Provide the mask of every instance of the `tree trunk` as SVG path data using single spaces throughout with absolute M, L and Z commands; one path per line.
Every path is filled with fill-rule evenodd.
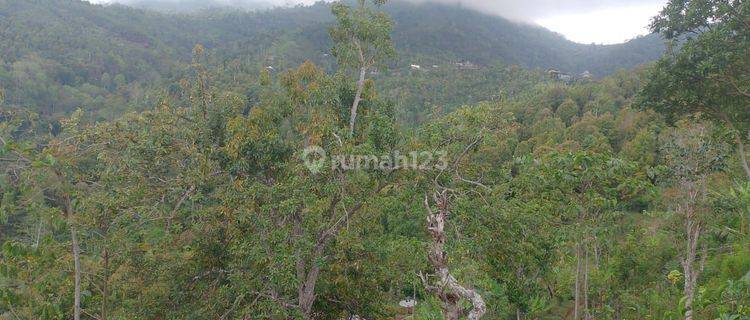
M 320 270 L 320 267 L 317 262 L 318 258 L 322 256 L 325 245 L 321 244 L 317 245 L 309 262 L 310 263 L 310 267 L 306 274 L 303 282 L 298 289 L 298 303 L 301 311 L 305 319 L 313 319 L 312 308 L 316 298 L 315 289 Z
M 738 150 L 740 157 L 741 164 L 745 172 L 748 179 L 750 179 L 750 167 L 748 164 L 744 143 L 740 134 L 740 132 L 736 132 L 735 137 L 736 135 L 736 142 L 738 146 Z
M 430 206 L 427 196 L 425 196 L 424 204 L 428 212 L 428 229 L 433 241 L 428 255 L 428 259 L 435 270 L 435 275 L 438 279 L 432 284 L 427 281 L 426 277 L 422 276 L 422 280 L 427 290 L 437 295 L 442 302 L 443 315 L 445 319 L 456 320 L 464 313 L 459 303 L 461 298 L 468 300 L 472 304 L 472 308 L 467 317 L 470 320 L 478 320 L 483 316 L 486 311 L 486 306 L 484 301 L 480 294 L 475 290 L 464 287 L 451 275 L 448 266 L 448 259 L 445 250 L 445 246 L 446 238 L 445 229 L 448 212 L 448 208 L 447 189 L 440 193 L 436 193 L 434 198 L 439 210 L 433 212 Z
M 685 259 L 683 261 L 684 284 L 685 308 L 685 320 L 692 320 L 693 316 L 693 312 L 692 307 L 697 280 L 701 270 L 695 264 L 697 260 L 697 245 L 700 234 L 700 227 L 696 222 L 691 219 L 686 221 L 686 227 L 688 236 Z
M 71 223 L 70 229 L 71 233 L 72 245 L 72 250 L 74 262 L 74 277 L 75 281 L 74 294 L 74 320 L 80 320 L 81 309 L 80 305 L 81 299 L 81 274 L 80 257 L 80 253 L 75 226 L 71 218 L 70 224 Z
M 723 120 L 726 126 L 733 132 L 735 137 L 735 141 L 738 146 L 738 152 L 740 157 L 740 161 L 748 179 L 750 179 L 750 167 L 748 163 L 743 140 L 742 133 L 736 129 L 734 125 L 727 115 L 723 113 L 719 114 L 719 115 Z
M 317 273 L 318 269 L 316 261 L 315 253 L 317 253 L 317 247 L 313 254 L 313 258 L 310 261 L 310 271 L 307 270 L 307 260 L 304 256 L 300 247 L 296 251 L 297 262 L 296 269 L 298 285 L 297 301 L 300 311 L 305 319 L 312 319 L 312 308 L 315 298 L 314 291 L 317 278 Z M 301 241 L 303 236 L 302 221 L 300 209 L 298 209 L 293 216 L 294 221 L 293 234 L 295 241 Z
M 360 67 L 359 79 L 357 83 L 357 88 L 353 103 L 351 109 L 350 121 L 349 126 L 350 132 L 350 136 L 354 135 L 355 124 L 357 115 L 358 107 L 360 103 L 365 81 L 366 71 L 367 69 L 364 65 Z
M 573 307 L 573 320 L 579 320 L 579 312 L 578 308 L 581 304 L 581 264 L 582 266 L 581 259 L 581 243 L 577 241 L 576 246 L 576 259 L 577 263 L 576 268 L 576 280 L 574 292 L 575 300 L 575 304 Z
M 75 222 L 73 218 L 74 214 L 71 200 L 69 196 L 65 198 L 66 212 L 67 217 L 70 227 L 72 246 L 72 251 L 74 263 L 74 320 L 80 320 L 81 308 L 81 276 L 80 253 Z
M 586 320 L 590 320 L 591 318 L 589 307 L 589 251 L 588 246 L 584 246 L 584 276 L 583 287 L 584 319 Z
M 701 257 L 702 261 L 699 266 L 696 266 L 698 259 L 697 251 L 699 239 L 701 235 L 702 227 L 696 216 L 697 204 L 699 194 L 701 189 L 696 182 L 690 183 L 683 183 L 683 189 L 688 192 L 684 204 L 677 208 L 685 219 L 686 240 L 685 255 L 681 263 L 683 268 L 684 280 L 685 312 L 685 320 L 693 320 L 693 301 L 698 277 L 702 271 L 705 260 L 705 254 Z
M 108 306 L 109 284 L 109 253 L 105 245 L 103 254 L 104 272 L 103 285 L 102 296 L 103 294 L 102 301 L 101 320 L 106 320 L 108 317 L 107 312 L 108 314 Z
M 614 310 L 614 320 L 621 320 L 622 318 L 622 302 L 621 298 L 618 293 L 614 298 L 614 305 L 615 303 Z

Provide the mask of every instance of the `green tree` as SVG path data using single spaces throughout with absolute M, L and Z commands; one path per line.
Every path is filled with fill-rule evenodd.
M 566 227 L 566 237 L 572 241 L 575 254 L 574 312 L 573 319 L 589 319 L 594 315 L 590 305 L 589 290 L 591 269 L 599 267 L 598 251 L 605 228 L 614 218 L 625 201 L 641 194 L 649 186 L 644 173 L 638 169 L 634 163 L 616 158 L 608 154 L 583 151 L 572 153 L 560 153 L 554 152 L 543 156 L 536 171 L 542 180 L 540 191 L 560 203 L 560 219 Z
M 331 9 L 336 19 L 336 25 L 328 31 L 334 43 L 332 51 L 340 66 L 344 67 L 353 68 L 358 71 L 357 89 L 350 109 L 349 134 L 354 134 L 357 115 L 365 84 L 366 77 L 368 70 L 385 59 L 394 56 L 395 52 L 391 39 L 392 21 L 385 13 L 376 11 L 367 5 L 367 0 L 358 0 L 359 7 L 353 8 L 341 2 L 335 3 Z M 377 6 L 384 4 L 387 0 L 374 0 L 373 4 Z
M 697 288 L 698 278 L 703 271 L 708 254 L 707 245 L 701 240 L 708 227 L 708 222 L 712 221 L 712 208 L 707 201 L 708 183 L 709 175 L 714 173 L 722 167 L 725 156 L 725 149 L 721 143 L 717 141 L 713 128 L 699 122 L 699 119 L 690 119 L 678 123 L 678 127 L 668 131 L 663 134 L 661 150 L 666 164 L 676 182 L 677 194 L 674 200 L 674 209 L 684 224 L 684 236 L 685 244 L 680 263 L 683 269 L 684 285 L 685 312 L 684 316 L 686 320 L 691 320 L 694 316 L 693 304 Z
M 741 165 L 750 180 L 750 167 L 746 158 L 745 142 L 750 128 L 750 113 L 746 112 L 750 101 L 750 50 L 750 4 L 744 1 L 702 0 L 672 0 L 652 22 L 651 30 L 659 33 L 676 43 L 667 55 L 658 61 L 651 73 L 648 82 L 641 91 L 639 104 L 643 106 L 653 108 L 675 120 L 681 116 L 692 113 L 700 113 L 726 126 L 733 131 L 734 139 L 738 148 Z

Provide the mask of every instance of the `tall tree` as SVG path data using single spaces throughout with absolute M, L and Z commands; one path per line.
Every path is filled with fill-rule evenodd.
M 350 135 L 354 134 L 358 110 L 362 97 L 367 73 L 373 66 L 387 58 L 396 55 L 391 39 L 391 33 L 393 28 L 391 19 L 385 13 L 376 11 L 368 5 L 368 0 L 358 0 L 358 7 L 354 8 L 341 2 L 335 3 L 331 9 L 336 19 L 336 25 L 328 31 L 334 43 L 332 51 L 340 66 L 357 70 L 358 78 L 356 85 L 356 92 L 350 109 L 349 130 Z M 373 5 L 378 6 L 382 5 L 388 0 L 372 0 Z
M 648 185 L 644 172 L 638 170 L 634 163 L 616 158 L 608 154 L 584 151 L 577 152 L 553 152 L 542 157 L 537 173 L 546 182 L 540 185 L 542 194 L 560 202 L 560 217 L 567 227 L 568 237 L 572 242 L 575 258 L 574 308 L 573 318 L 589 320 L 595 317 L 590 304 L 589 291 L 591 270 L 597 268 L 602 229 L 611 221 L 622 201 L 634 197 L 644 190 Z
M 750 21 L 750 3 L 745 1 L 709 0 L 671 0 L 659 15 L 652 20 L 651 31 L 660 33 L 674 44 L 670 52 L 658 61 L 641 93 L 639 104 L 656 109 L 675 120 L 682 115 L 693 113 L 702 113 L 732 130 L 739 154 L 739 160 L 746 175 L 750 180 L 750 167 L 748 163 L 745 145 L 750 128 L 750 113 L 746 110 L 750 102 Z
M 711 127 L 691 119 L 691 122 L 685 121 L 678 123 L 678 127 L 664 133 L 662 149 L 665 162 L 670 169 L 677 188 L 673 206 L 684 225 L 684 249 L 681 260 L 684 278 L 685 320 L 690 320 L 694 318 L 693 302 L 697 286 L 698 278 L 703 270 L 708 254 L 706 244 L 701 241 L 702 237 L 706 230 L 707 224 L 711 219 L 711 209 L 707 199 L 709 175 L 721 168 L 725 156 L 725 152 L 722 144 L 717 142 Z

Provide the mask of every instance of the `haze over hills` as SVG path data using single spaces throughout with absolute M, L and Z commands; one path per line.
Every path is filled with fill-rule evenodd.
M 50 113 L 64 112 L 81 105 L 91 109 L 115 108 L 116 103 L 104 103 L 116 98 L 130 104 L 150 97 L 148 90 L 177 80 L 190 62 L 193 46 L 201 44 L 210 50 L 214 66 L 233 61 L 244 66 L 243 72 L 255 73 L 268 65 L 280 70 L 295 67 L 308 59 L 332 71 L 336 67 L 333 58 L 327 55 L 331 46 L 327 30 L 333 21 L 328 3 L 320 2 L 313 5 L 267 9 L 251 12 L 229 8 L 205 10 L 189 14 L 166 14 L 119 5 L 94 5 L 78 0 L 25 0 L 0 2 L 0 54 L 0 83 L 7 91 L 7 99 L 10 103 L 33 105 Z M 616 45 L 588 45 L 571 42 L 560 35 L 540 27 L 516 22 L 453 5 L 392 1 L 383 8 L 394 18 L 393 40 L 399 56 L 384 71 L 402 70 L 412 64 L 443 65 L 458 61 L 470 61 L 481 66 L 516 65 L 531 69 L 553 68 L 572 73 L 589 71 L 596 76 L 605 76 L 621 68 L 628 69 L 659 58 L 663 50 L 662 41 L 655 34 Z
M 235 0 L 231 1 L 209 0 L 188 0 L 166 1 L 132 0 L 127 1 L 121 1 L 115 2 L 136 8 L 158 11 L 164 13 L 196 13 L 207 10 L 227 8 L 247 10 L 254 10 L 269 9 L 275 7 L 272 3 L 261 0 Z
M 449 56 L 458 59 L 472 60 L 484 64 L 491 64 L 499 61 L 510 64 L 517 64 L 528 67 L 547 68 L 555 67 L 572 72 L 590 71 L 601 76 L 611 73 L 619 67 L 626 68 L 656 59 L 661 54 L 662 44 L 658 36 L 652 35 L 637 38 L 622 44 L 608 45 L 579 44 L 567 40 L 561 35 L 535 25 L 512 21 L 495 15 L 483 14 L 459 5 L 425 2 L 393 1 L 384 8 L 393 16 L 397 26 L 394 37 L 397 48 L 404 54 L 424 55 L 440 59 Z M 248 13 L 247 19 L 258 19 L 257 14 L 283 15 L 289 11 L 300 10 L 316 17 L 326 16 L 328 6 L 322 2 L 306 8 L 274 8 L 270 2 L 258 1 L 149 1 L 133 0 L 119 2 L 133 7 L 166 12 L 189 13 L 197 17 L 212 11 L 231 11 L 235 9 L 264 12 Z M 332 20 L 329 15 L 327 19 L 314 21 L 305 28 L 300 38 L 318 37 Z M 327 44 L 327 37 L 318 39 L 317 45 Z M 326 50 L 325 46 L 316 50 Z

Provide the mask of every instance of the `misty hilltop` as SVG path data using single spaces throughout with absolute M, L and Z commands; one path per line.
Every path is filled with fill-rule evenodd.
M 273 55 L 275 59 L 287 59 L 287 65 L 295 65 L 307 59 L 315 60 L 331 48 L 326 32 L 332 21 L 329 5 L 321 2 L 310 6 L 283 7 L 268 9 L 267 2 L 179 1 L 150 2 L 134 0 L 128 4 L 155 9 L 173 6 L 191 14 L 167 15 L 143 9 L 134 9 L 121 5 L 93 5 L 80 1 L 49 0 L 11 2 L 0 6 L 0 14 L 8 18 L 2 22 L 3 33 L 22 42 L 31 42 L 20 46 L 31 52 L 40 47 L 31 39 L 21 36 L 32 25 L 63 40 L 67 37 L 74 37 L 81 31 L 119 42 L 123 46 L 146 46 L 158 53 L 186 57 L 196 43 L 224 52 L 225 56 L 255 54 Z M 629 68 L 658 58 L 663 51 L 663 44 L 659 37 L 654 35 L 637 38 L 623 44 L 611 45 L 580 44 L 567 40 L 561 35 L 538 26 L 514 22 L 497 16 L 487 15 L 456 5 L 394 1 L 384 7 L 395 21 L 394 42 L 400 57 L 399 65 L 415 63 L 433 63 L 446 60 L 469 61 L 483 65 L 491 65 L 496 63 L 513 64 L 529 68 L 553 68 L 568 72 L 579 73 L 587 70 L 598 76 L 604 76 L 620 68 Z M 250 11 L 236 9 L 240 3 L 259 10 Z M 292 46 L 295 50 L 278 53 L 279 46 Z M 33 19 L 20 19 L 25 15 L 34 15 Z M 9 60 L 21 53 L 4 56 Z M 87 40 L 75 39 L 73 43 Z M 39 24 L 34 18 L 45 22 Z
M 36 0 L 32 1 L 0 1 L 0 55 L 0 85 L 6 89 L 6 102 L 28 106 L 45 114 L 66 114 L 80 107 L 111 118 L 125 109 L 141 110 L 143 106 L 156 103 L 166 87 L 170 90 L 180 86 L 180 80 L 190 76 L 194 46 L 201 45 L 209 54 L 208 65 L 222 77 L 237 83 L 237 90 L 248 91 L 256 79 L 244 79 L 265 69 L 281 71 L 293 68 L 308 60 L 332 73 L 337 67 L 328 30 L 334 23 L 329 4 L 321 2 L 308 6 L 281 7 L 251 11 L 224 6 L 187 13 L 170 14 L 117 4 L 97 5 L 77 0 Z M 654 34 L 617 45 L 589 45 L 576 43 L 544 28 L 485 14 L 457 5 L 392 1 L 382 8 L 395 20 L 392 37 L 397 56 L 378 67 L 374 80 L 382 84 L 382 91 L 410 111 L 402 117 L 406 123 L 419 123 L 433 103 L 439 103 L 449 109 L 468 103 L 491 99 L 496 96 L 501 82 L 504 94 L 510 94 L 542 77 L 545 70 L 554 69 L 576 75 L 588 71 L 595 77 L 604 77 L 620 69 L 630 69 L 658 58 L 664 50 L 662 39 Z M 470 66 L 474 74 L 450 72 L 451 68 L 459 65 Z M 431 72 L 408 72 L 412 66 L 423 66 Z M 413 87 L 407 97 L 402 96 L 404 87 Z M 510 66 L 517 66 L 526 73 L 519 74 Z M 448 87 L 442 84 L 451 82 L 457 85 Z

